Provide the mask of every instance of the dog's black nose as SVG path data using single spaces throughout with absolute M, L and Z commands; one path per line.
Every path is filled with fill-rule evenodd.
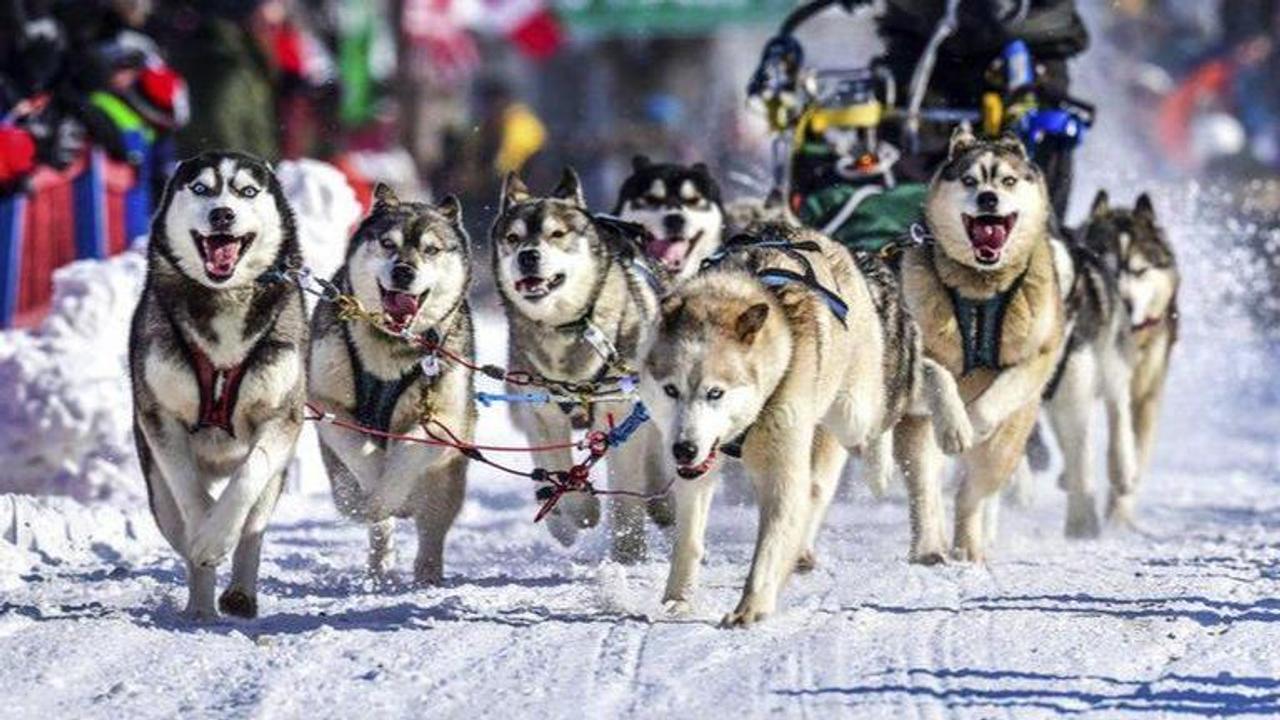
M 999 205 L 999 197 L 995 192 L 987 190 L 978 194 L 976 201 L 980 210 L 987 213 L 994 213 L 997 209 Z
M 675 213 L 664 215 L 663 222 L 664 229 L 671 234 L 678 234 L 684 229 L 685 223 L 685 219 L 683 215 Z
M 517 263 L 520 271 L 528 275 L 536 274 L 539 269 L 540 263 L 540 254 L 538 250 L 530 249 L 520 251 L 517 256 Z
M 410 287 L 414 282 L 416 275 L 416 271 L 413 266 L 405 264 L 396 264 L 391 271 L 391 279 L 393 283 L 397 288 L 404 289 Z
M 691 464 L 696 458 L 697 448 L 692 442 L 686 441 L 680 441 L 673 444 L 672 449 L 673 455 L 677 462 L 683 465 Z
M 212 209 L 209 213 L 209 222 L 212 229 L 216 231 L 227 231 L 233 226 L 235 219 L 235 214 L 233 210 L 227 207 L 219 207 Z

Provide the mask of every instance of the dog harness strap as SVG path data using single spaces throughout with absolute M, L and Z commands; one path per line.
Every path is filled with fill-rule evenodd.
M 398 379 L 384 380 L 367 371 L 364 367 L 349 331 L 344 323 L 343 331 L 352 367 L 355 384 L 355 402 L 354 415 L 357 422 L 364 427 L 378 430 L 384 433 L 390 432 L 395 409 L 400 397 L 423 373 L 421 363 L 415 363 L 412 368 Z M 387 438 L 375 437 L 375 441 L 382 447 L 386 446 Z
M 807 276 L 783 269 L 766 269 L 757 273 L 757 277 L 764 285 L 773 288 L 792 283 L 802 284 L 815 293 L 826 303 L 831 311 L 843 326 L 847 324 L 848 305 L 835 293 L 819 283 L 811 274 Z
M 1010 300 L 1020 287 L 1025 277 L 1025 271 L 1006 290 L 985 299 L 977 300 L 965 298 L 954 288 L 947 288 L 952 301 L 953 309 L 961 337 L 964 360 L 963 375 L 979 368 L 998 370 L 1005 369 L 1000 360 L 1004 317 Z
M 188 346 L 194 365 L 200 393 L 200 409 L 195 430 L 208 427 L 221 428 L 230 435 L 235 436 L 232 420 L 240 386 L 244 373 L 244 363 L 240 363 L 227 368 L 217 368 L 197 344 L 191 342 Z

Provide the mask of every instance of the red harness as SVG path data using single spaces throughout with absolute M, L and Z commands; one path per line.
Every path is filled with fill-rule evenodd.
M 209 357 L 193 342 L 189 346 L 199 386 L 200 406 L 197 424 L 193 431 L 208 427 L 221 428 L 230 435 L 235 436 L 232 424 L 232 420 L 240 386 L 244 373 L 244 362 L 225 368 L 215 367 Z

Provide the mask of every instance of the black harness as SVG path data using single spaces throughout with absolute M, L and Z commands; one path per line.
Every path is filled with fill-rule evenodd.
M 385 380 L 374 375 L 365 368 L 347 324 L 342 322 L 342 330 L 352 368 L 355 390 L 354 418 L 361 426 L 385 433 L 390 433 L 395 409 L 402 394 L 425 375 L 422 364 L 417 362 L 397 379 Z M 434 347 L 443 343 L 443 339 L 434 328 L 426 332 L 426 341 Z M 386 448 L 387 438 L 374 436 L 375 440 L 380 447 Z M 432 375 L 431 380 L 433 384 L 436 376 Z

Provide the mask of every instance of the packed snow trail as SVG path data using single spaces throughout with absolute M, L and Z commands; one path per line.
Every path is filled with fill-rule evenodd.
M 652 561 L 631 569 L 608 564 L 601 532 L 570 552 L 529 521 L 535 508 L 530 487 L 478 468 L 447 550 L 447 585 L 438 589 L 372 588 L 363 579 L 365 531 L 337 516 L 324 490 L 285 494 L 265 541 L 260 619 L 195 626 L 180 616 L 186 587 L 178 558 L 157 536 L 144 508 L 84 507 L 67 500 L 0 496 L 0 571 L 0 665 L 7 717 L 140 717 L 193 716 L 326 717 L 349 715 L 460 717 L 505 714 L 533 717 L 726 715 L 1027 717 L 1082 712 L 1268 716 L 1280 711 L 1280 499 L 1276 492 L 1276 398 L 1235 385 L 1240 359 L 1215 353 L 1192 333 L 1179 351 L 1155 470 L 1142 489 L 1142 533 L 1114 533 L 1095 543 L 1061 539 L 1064 498 L 1047 476 L 1039 478 L 1032 511 L 1008 510 L 988 568 L 908 566 L 906 510 L 901 490 L 887 503 L 875 503 L 859 482 L 849 483 L 821 538 L 819 570 L 792 579 L 776 616 L 749 631 L 720 631 L 714 623 L 736 603 L 755 539 L 755 511 L 720 503 L 713 513 L 705 578 L 694 617 L 670 621 L 658 605 L 666 568 L 664 542 Z M 508 437 L 502 411 L 488 410 L 481 427 L 484 438 Z M 400 527 L 400 567 L 407 578 L 415 538 Z

